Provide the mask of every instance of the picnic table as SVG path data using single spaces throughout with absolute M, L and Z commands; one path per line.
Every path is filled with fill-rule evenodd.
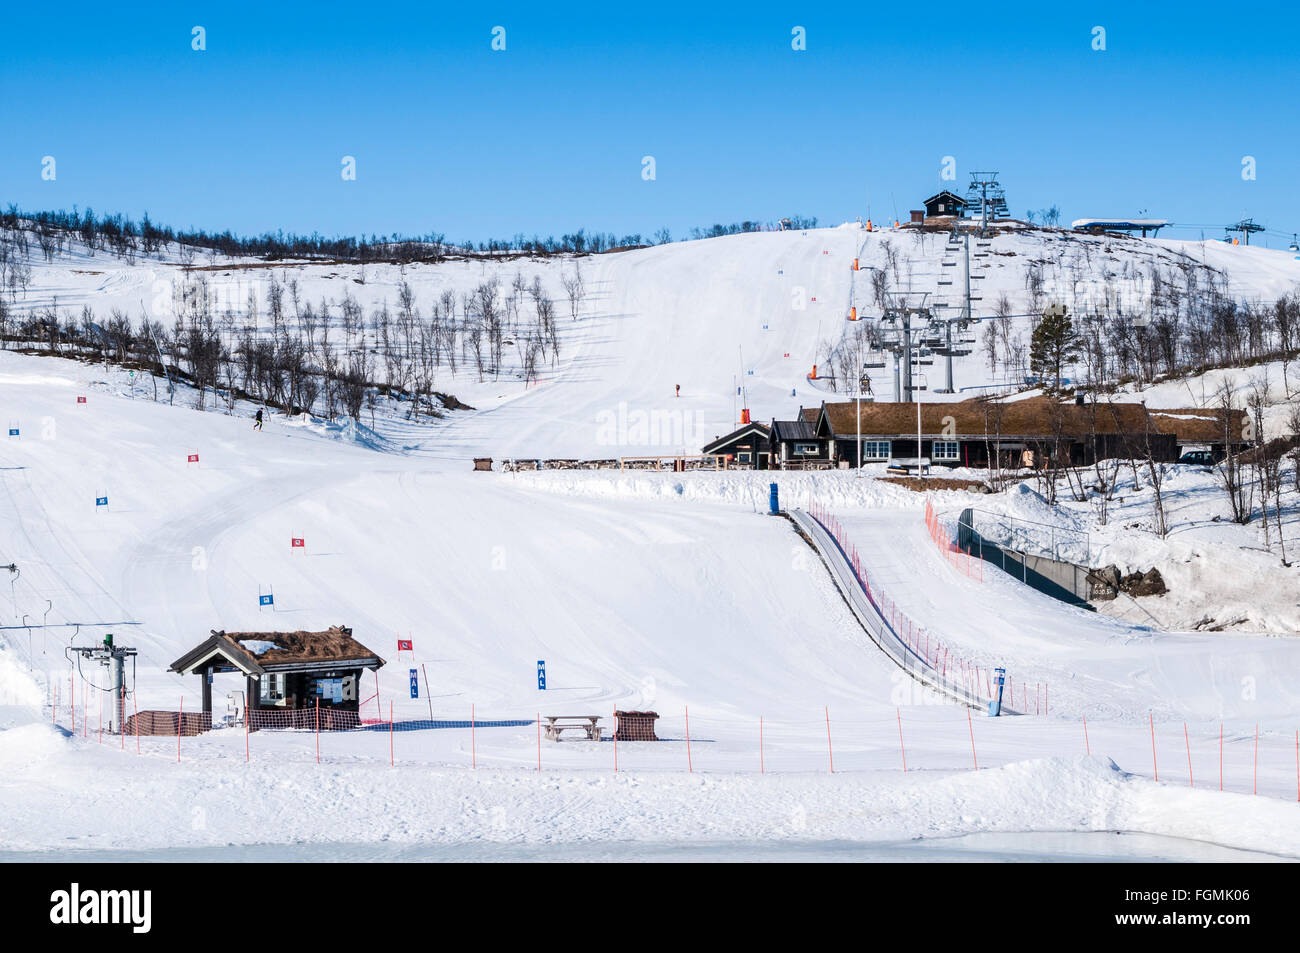
M 584 715 L 579 716 L 567 715 L 549 715 L 544 717 L 546 723 L 545 728 L 546 739 L 558 742 L 563 731 L 576 729 L 585 731 L 588 740 L 600 741 L 602 729 L 598 724 L 600 716 Z

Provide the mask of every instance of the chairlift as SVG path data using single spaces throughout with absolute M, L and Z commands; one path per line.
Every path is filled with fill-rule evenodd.
M 1291 252 L 1295 252 L 1300 251 L 1300 243 L 1297 242 L 1297 235 L 1293 233 L 1293 240 L 1288 247 Z
M 868 351 L 863 364 L 863 368 L 876 369 L 882 369 L 887 366 L 884 351 Z

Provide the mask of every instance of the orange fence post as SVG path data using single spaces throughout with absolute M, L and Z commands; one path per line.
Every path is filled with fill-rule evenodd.
M 1158 769 L 1157 765 L 1154 732 L 1153 716 L 1149 712 L 1149 717 L 1152 743 L 1153 763 L 1153 770 L 1154 778 L 1158 783 Z
M 825 711 L 828 747 L 828 753 L 830 773 L 834 774 L 833 759 L 833 751 L 828 706 L 826 706 Z
M 181 762 L 181 738 L 183 734 L 183 697 L 182 695 L 178 712 L 177 737 L 177 763 Z
M 760 773 L 765 775 L 764 747 L 763 716 L 760 716 Z M 1300 767 L 1298 767 L 1298 790 L 1300 790 Z M 1300 732 L 1297 737 L 1300 738 Z
M 686 748 L 688 756 L 688 772 L 693 774 L 693 766 L 691 758 L 690 738 L 689 727 L 689 711 L 688 706 L 684 706 L 686 731 Z
M 974 740 L 973 735 L 973 723 L 970 712 L 970 708 L 967 707 L 966 712 L 968 716 L 968 727 L 970 735 L 973 761 L 975 770 L 978 771 L 978 765 Z
M 471 709 L 471 737 L 472 759 L 472 768 L 476 769 L 476 748 L 475 725 L 476 720 L 475 715 L 475 706 L 472 702 Z
M 896 708 L 900 745 L 900 750 L 902 755 L 903 769 L 906 774 L 907 770 L 905 748 L 901 724 L 901 708 Z
M 1086 720 L 1086 713 L 1083 717 L 1083 722 L 1085 737 L 1086 752 L 1090 757 L 1090 743 L 1088 737 L 1087 725 Z

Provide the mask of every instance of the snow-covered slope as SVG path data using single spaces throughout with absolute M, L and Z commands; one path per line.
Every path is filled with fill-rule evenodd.
M 611 457 L 626 453 L 691 452 L 734 425 L 746 405 L 759 420 L 792 416 L 796 409 L 835 395 L 828 380 L 808 381 L 814 363 L 827 375 L 826 355 L 845 333 L 850 306 L 866 317 L 880 314 L 869 276 L 875 270 L 886 272 L 889 289 L 930 293 L 930 302 L 956 313 L 961 307 L 965 256 L 947 249 L 945 234 L 891 229 L 864 230 L 853 224 L 836 228 L 745 234 L 579 258 L 388 265 L 291 264 L 201 259 L 190 273 L 174 261 L 142 260 L 130 266 L 101 252 L 91 258 L 76 250 L 50 261 L 32 259 L 32 286 L 14 302 L 19 313 L 57 305 L 66 315 L 89 305 L 102 320 L 115 308 L 137 319 L 142 313 L 171 324 L 177 287 L 204 278 L 217 310 L 243 320 L 251 293 L 265 327 L 270 281 L 296 282 L 302 303 L 330 305 L 336 345 L 341 339 L 339 305 L 346 293 L 361 305 L 367 318 L 384 304 L 396 309 L 401 282 L 408 282 L 425 317 L 444 291 L 459 299 L 495 276 L 504 296 L 517 274 L 527 286 L 536 278 L 556 304 L 560 327 L 560 357 L 544 361 L 540 384 L 527 385 L 519 375 L 516 348 L 507 347 L 501 373 L 482 381 L 468 361 L 440 371 L 434 386 L 475 407 L 433 430 L 402 434 L 402 442 L 447 458 L 537 456 Z M 1152 274 L 1177 275 L 1182 264 L 1199 263 L 1213 268 L 1233 297 L 1270 301 L 1300 285 L 1300 264 L 1290 252 L 1209 242 L 1081 236 L 1056 230 L 1018 229 L 997 233 L 986 248 L 972 246 L 974 314 L 991 316 L 1004 296 L 1013 315 L 1025 315 L 1032 305 L 1026 282 L 1031 268 L 1039 272 L 1045 298 L 1081 306 L 1110 293 L 1133 307 L 1152 293 Z M 992 371 L 979 347 L 954 362 L 954 396 L 933 393 L 942 382 L 939 361 L 929 371 L 929 400 L 960 399 L 991 383 L 1008 383 L 1007 369 Z M 561 279 L 581 272 L 585 290 L 574 321 Z M 882 400 L 892 393 L 882 370 L 872 386 Z M 1012 319 L 1015 331 L 1028 343 L 1027 319 Z
M 851 523 L 898 603 L 971 655 L 1054 687 L 1050 715 L 968 721 L 965 711 L 915 689 L 863 637 L 817 560 L 784 521 L 761 513 L 767 475 L 639 475 L 632 484 L 584 473 L 614 491 L 585 495 L 572 479 L 482 474 L 331 427 L 275 419 L 259 434 L 242 418 L 153 403 L 85 364 L 0 353 L 0 405 L 21 434 L 0 445 L 5 530 L 0 560 L 17 564 L 0 654 L 3 712 L 0 841 L 14 849 L 214 847 L 272 840 L 457 845 L 475 841 L 677 844 L 700 838 L 794 849 L 804 841 L 873 843 L 984 832 L 1126 829 L 1300 857 L 1300 843 L 1277 834 L 1274 815 L 1295 792 L 1290 690 L 1300 665 L 1290 643 L 1233 636 L 1168 637 L 1073 610 L 1004 583 L 966 584 L 934 553 L 914 499 L 849 474 L 782 475 L 788 503 L 820 486 Z M 97 640 L 107 628 L 140 651 L 131 707 L 193 710 L 199 687 L 165 668 L 211 630 L 314 628 L 342 622 L 389 660 L 366 711 L 400 720 L 433 717 L 469 727 L 324 735 L 318 767 L 311 733 L 219 731 L 182 741 L 152 739 L 97 738 L 96 686 L 79 683 L 62 648 Z M 539 713 L 609 715 L 615 707 L 659 710 L 660 745 L 621 745 L 616 779 L 612 743 L 538 743 L 532 719 Z M 1273 797 L 1174 791 L 1193 764 L 1198 788 L 1217 775 L 1220 721 L 1226 726 L 1226 789 Z M 94 829 L 74 805 L 104 796 L 122 807 L 109 829 Z M 408 670 L 427 671 L 431 698 L 409 699 Z M 240 680 L 219 675 L 214 688 L 218 716 Z M 1153 713 L 1161 786 L 1155 785 L 1147 713 Z M 394 658 L 397 637 L 414 639 L 414 659 Z M 1245 676 L 1255 679 L 1255 699 L 1230 695 Z M 258 593 L 274 586 L 275 611 L 258 609 Z M 547 661 L 548 690 L 536 690 L 536 660 Z M 1261 728 L 1257 778 L 1252 772 L 1254 724 Z M 178 807 L 159 817 L 148 793 Z

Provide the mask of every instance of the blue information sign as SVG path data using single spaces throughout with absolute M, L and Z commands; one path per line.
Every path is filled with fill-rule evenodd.
M 265 594 L 259 596 L 259 606 L 270 606 L 274 604 L 274 598 L 273 594 Z
M 16 428 L 10 428 L 7 434 L 11 437 L 20 436 L 20 431 Z
M 108 506 L 108 499 L 105 495 L 104 497 L 98 497 L 97 496 L 95 506 Z
M 418 670 L 414 668 L 409 669 L 410 677 L 410 698 L 417 699 L 419 695 Z
M 538 660 L 537 665 L 537 670 L 538 690 L 546 690 L 546 681 L 545 660 Z

